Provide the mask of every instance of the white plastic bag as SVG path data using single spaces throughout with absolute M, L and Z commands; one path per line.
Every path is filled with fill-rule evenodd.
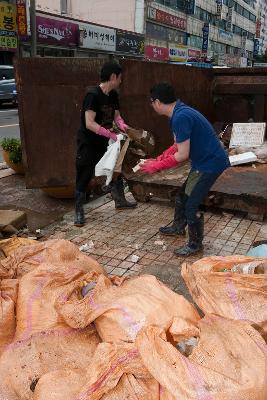
M 109 145 L 106 152 L 102 158 L 100 160 L 95 167 L 95 176 L 105 176 L 107 177 L 106 181 L 106 185 L 107 185 L 111 182 L 113 174 L 114 169 L 120 153 L 121 146 L 120 142 L 124 139 L 124 136 L 120 133 L 117 137 L 117 141 L 115 142 L 111 139 L 110 138 Z

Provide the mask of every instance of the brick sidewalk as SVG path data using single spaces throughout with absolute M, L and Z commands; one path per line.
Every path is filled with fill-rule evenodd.
M 115 211 L 114 203 L 107 198 L 103 198 L 86 206 L 86 225 L 82 228 L 73 227 L 73 213 L 68 213 L 62 222 L 49 226 L 45 231 L 45 238 L 59 238 L 68 239 L 79 246 L 93 242 L 94 246 L 86 251 L 104 267 L 108 274 L 122 276 L 142 273 L 152 266 L 166 267 L 177 269 L 185 259 L 173 256 L 173 250 L 185 243 L 185 238 L 164 237 L 158 233 L 158 227 L 171 223 L 173 215 L 173 209 L 169 203 L 152 201 L 148 203 L 139 203 L 137 208 L 133 210 Z M 204 249 L 203 253 L 187 258 L 188 263 L 208 255 L 219 255 L 246 254 L 253 242 L 257 240 L 267 239 L 267 233 L 266 224 L 251 221 L 246 218 L 223 212 L 217 214 L 210 212 L 205 212 L 205 228 Z

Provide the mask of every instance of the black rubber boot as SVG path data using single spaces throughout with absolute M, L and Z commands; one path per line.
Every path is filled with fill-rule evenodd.
M 83 205 L 85 203 L 86 197 L 86 192 L 82 192 L 76 191 L 75 194 L 75 218 L 74 225 L 78 227 L 80 227 L 84 226 L 85 222 L 84 212 Z
M 115 203 L 115 208 L 118 209 L 127 209 L 134 208 L 138 205 L 137 204 L 136 202 L 130 202 L 126 200 L 124 190 L 123 178 L 119 177 L 116 182 L 112 182 L 111 187 L 111 195 Z
M 160 233 L 166 235 L 170 236 L 185 235 L 185 228 L 187 224 L 186 219 L 184 213 L 184 206 L 180 195 L 177 195 L 175 201 L 175 210 L 173 224 L 170 226 L 161 227 L 159 230 Z
M 189 224 L 188 226 L 189 240 L 188 244 L 174 251 L 175 256 L 186 257 L 195 254 L 200 251 L 201 251 L 203 247 L 202 245 L 204 230 L 204 218 L 203 214 L 199 217 L 198 221 L 193 224 Z

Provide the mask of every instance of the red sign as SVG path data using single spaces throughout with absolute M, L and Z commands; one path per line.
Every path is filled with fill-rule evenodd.
M 27 0 L 16 0 L 17 18 L 17 24 L 18 36 L 26 36 L 27 34 L 27 13 L 26 8 L 27 4 Z
M 156 46 L 152 46 L 148 45 L 150 46 L 145 46 L 145 58 L 152 60 L 160 60 L 165 61 L 169 60 L 169 50 L 166 48 Z
M 201 50 L 193 49 L 188 49 L 188 58 L 193 58 L 197 59 L 201 57 Z
M 37 39 L 39 43 L 55 44 L 71 46 L 74 46 L 78 44 L 79 29 L 79 25 L 68 21 L 69 20 L 59 20 L 37 16 L 36 19 L 37 35 Z
M 163 24 L 165 24 L 179 29 L 185 31 L 187 28 L 187 23 L 186 19 L 173 15 L 152 7 L 148 7 L 148 18 L 155 20 Z
M 261 20 L 258 18 L 256 22 L 256 33 L 255 37 L 258 38 L 262 37 L 261 36 Z

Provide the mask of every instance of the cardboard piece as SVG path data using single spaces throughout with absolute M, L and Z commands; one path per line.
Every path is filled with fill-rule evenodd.
M 252 152 L 247 152 L 245 153 L 239 154 L 231 156 L 229 158 L 231 165 L 232 166 L 248 163 L 254 162 L 257 161 L 257 156 Z
M 242 147 L 251 147 L 263 145 L 264 141 L 265 131 L 266 127 L 266 123 L 234 123 L 233 126 L 231 138 L 229 147 L 232 148 L 241 146 Z

